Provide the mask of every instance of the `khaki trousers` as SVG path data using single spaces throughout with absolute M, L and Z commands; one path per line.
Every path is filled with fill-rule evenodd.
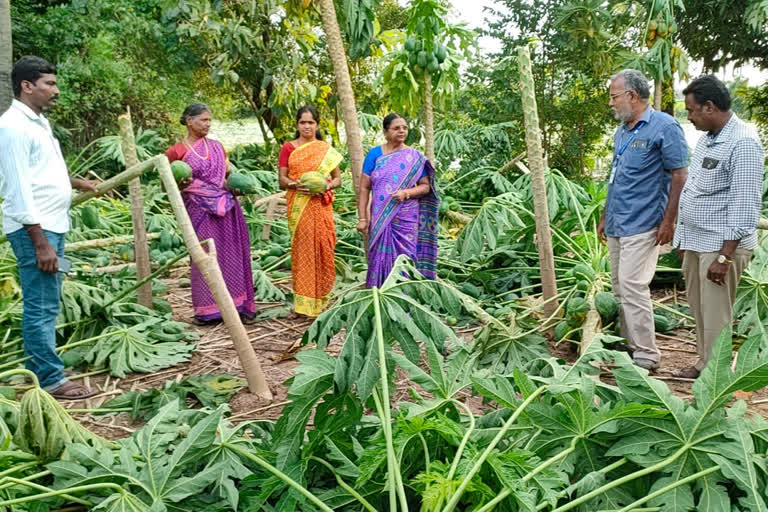
M 655 272 L 659 249 L 655 244 L 657 228 L 650 231 L 626 237 L 606 237 L 609 248 L 613 291 L 620 305 L 621 336 L 626 339 L 635 359 L 644 359 L 656 363 L 660 362 L 660 353 L 655 342 L 655 332 L 649 285 Z
M 733 261 L 730 265 L 723 285 L 716 284 L 707 278 L 708 267 L 716 260 L 719 252 L 702 253 L 686 250 L 684 254 L 682 269 L 685 281 L 688 301 L 696 323 L 696 336 L 698 359 L 694 367 L 699 371 L 703 370 L 711 356 L 713 347 L 719 334 L 726 326 L 731 327 L 733 308 L 738 284 L 741 274 L 748 264 L 751 256 L 752 251 L 744 249 L 737 249 L 733 256 Z

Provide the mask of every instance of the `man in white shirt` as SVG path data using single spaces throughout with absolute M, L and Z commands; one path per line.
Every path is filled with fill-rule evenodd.
M 12 83 L 15 97 L 11 106 L 0 118 L 0 195 L 2 199 L 3 228 L 16 256 L 24 303 L 22 326 L 25 355 L 30 357 L 25 366 L 37 375 L 40 385 L 58 399 L 83 399 L 95 394 L 92 390 L 67 379 L 63 373 L 63 364 L 55 350 L 56 342 L 55 321 L 60 308 L 61 276 L 58 263 L 63 254 L 65 236 L 70 227 L 68 214 L 73 187 L 82 190 L 94 190 L 89 181 L 69 177 L 60 147 L 43 112 L 55 104 L 59 94 L 55 67 L 40 57 L 25 56 L 17 62 L 12 71 Z

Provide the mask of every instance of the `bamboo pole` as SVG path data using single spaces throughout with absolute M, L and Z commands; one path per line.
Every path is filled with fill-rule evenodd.
M 117 187 L 125 184 L 136 178 L 146 171 L 153 168 L 158 165 L 165 155 L 158 155 L 131 167 L 113 177 L 98 184 L 95 191 L 89 191 L 77 194 L 73 197 L 71 206 L 76 206 L 90 199 L 103 195 Z
M 134 251 L 136 267 L 136 277 L 139 282 L 151 273 L 150 266 L 149 253 L 143 204 L 143 197 L 140 178 L 136 177 L 129 181 L 129 190 L 133 231 Z M 139 164 L 129 106 L 127 112 L 118 118 L 122 150 L 127 167 Z M 152 291 L 151 280 L 137 290 L 137 302 L 152 310 Z
M 518 48 L 518 57 L 521 82 L 522 103 L 526 130 L 526 139 L 528 159 L 531 172 L 531 182 L 534 204 L 538 248 L 540 263 L 545 316 L 550 317 L 554 315 L 559 306 L 557 300 L 557 288 L 555 276 L 554 258 L 547 203 L 545 177 L 546 167 L 544 160 L 531 62 L 529 49 L 527 45 Z
M 273 398 L 260 364 L 225 283 L 218 263 L 215 245 L 212 240 L 208 240 L 208 254 L 202 247 L 193 227 L 179 190 L 171 171 L 168 159 L 163 155 L 159 155 L 158 167 L 160 176 L 165 188 L 191 259 L 199 269 L 215 300 L 244 370 L 250 391 L 260 398 L 271 402 Z

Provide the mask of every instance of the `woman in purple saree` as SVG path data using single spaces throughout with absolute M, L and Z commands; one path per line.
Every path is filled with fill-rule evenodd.
M 427 278 L 434 279 L 436 271 L 438 224 L 438 199 L 434 186 L 434 168 L 422 153 L 405 145 L 405 140 L 408 134 L 408 125 L 404 118 L 397 114 L 389 114 L 383 121 L 384 134 L 387 141 L 384 145 L 373 148 L 366 156 L 358 194 L 358 206 L 359 220 L 357 228 L 363 234 L 368 233 L 368 266 L 366 287 L 380 287 L 389 274 L 397 257 L 403 253 L 413 260 L 418 270 Z
M 193 172 L 191 181 L 182 184 L 182 196 L 194 228 L 200 240 L 213 238 L 216 249 L 218 262 L 228 289 L 243 321 L 250 324 L 255 314 L 254 293 L 251 265 L 249 234 L 242 210 L 236 198 L 226 186 L 226 176 L 228 172 L 228 162 L 226 152 L 220 143 L 207 137 L 211 122 L 211 111 L 206 105 L 196 103 L 188 106 L 181 117 L 181 124 L 187 126 L 188 136 L 165 152 L 169 161 L 182 160 L 190 166 Z M 191 263 L 191 289 L 195 323 L 202 324 L 216 321 L 222 317 L 211 292 L 197 267 Z

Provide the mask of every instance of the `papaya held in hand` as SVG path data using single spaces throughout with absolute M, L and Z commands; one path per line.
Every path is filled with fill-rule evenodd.
M 312 194 L 317 194 L 324 193 L 327 189 L 327 182 L 325 177 L 320 172 L 306 172 L 300 177 L 300 181 L 307 189 Z
M 185 161 L 177 160 L 172 162 L 170 166 L 174 179 L 178 182 L 185 180 L 191 179 L 192 175 L 192 169 Z
M 227 187 L 231 190 L 236 191 L 242 194 L 253 194 L 259 191 L 259 185 L 255 179 L 243 173 L 237 172 L 231 172 L 227 179 Z

